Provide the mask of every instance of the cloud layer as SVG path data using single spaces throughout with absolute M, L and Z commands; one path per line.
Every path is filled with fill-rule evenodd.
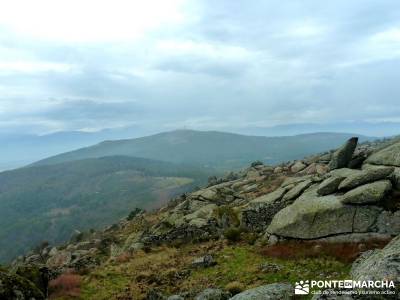
M 32 4 L 17 0 L 3 6 L 0 15 L 0 131 L 25 131 L 41 133 L 63 130 L 99 130 L 103 128 L 138 125 L 163 130 L 181 128 L 232 130 L 292 123 L 359 121 L 400 121 L 399 91 L 400 53 L 400 6 L 397 0 L 314 1 L 228 1 L 147 1 L 145 6 L 143 1 L 59 1 L 39 0 Z

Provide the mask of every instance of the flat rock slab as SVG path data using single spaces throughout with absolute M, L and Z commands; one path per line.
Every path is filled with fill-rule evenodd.
M 285 188 L 279 188 L 274 191 L 265 195 L 263 195 L 254 199 L 251 201 L 249 203 L 250 206 L 255 207 L 271 204 L 282 199 L 283 195 L 286 193 L 287 189 Z
M 333 176 L 324 180 L 319 186 L 317 192 L 319 195 L 323 196 L 335 193 L 337 191 L 340 184 L 345 178 L 346 177 Z
M 283 198 L 284 201 L 295 199 L 297 197 L 304 191 L 313 184 L 313 181 L 310 179 L 308 179 L 304 181 L 300 183 L 299 183 L 285 194 Z
M 339 188 L 341 190 L 348 190 L 364 184 L 376 181 L 387 178 L 387 177 L 393 173 L 394 169 L 393 167 L 384 167 L 380 168 L 375 168 L 367 169 L 363 170 L 356 174 L 354 174 L 349 176 L 340 183 Z
M 290 284 L 278 283 L 274 283 L 276 284 L 271 284 L 262 286 L 245 291 L 234 296 L 229 300 L 263 300 L 292 299 L 294 296 L 294 287 Z
M 331 176 L 341 177 L 345 177 L 345 178 L 359 173 L 361 172 L 360 170 L 345 168 L 340 168 L 342 169 L 338 169 L 330 171 L 328 175 Z
M 371 155 L 366 161 L 366 162 L 371 164 L 380 165 L 395 166 L 400 167 L 400 142 L 399 142 L 385 148 Z
M 341 198 L 342 203 L 349 204 L 364 204 L 377 203 L 381 201 L 385 196 L 391 190 L 392 186 L 391 182 L 388 180 L 382 180 L 371 183 L 359 186 L 356 188 L 344 194 Z
M 346 205 L 341 202 L 340 198 L 333 195 L 318 197 L 315 190 L 304 194 L 293 203 L 280 211 L 275 215 L 267 229 L 267 232 L 280 236 L 304 239 L 312 239 L 347 233 L 359 233 L 372 231 L 372 227 L 376 222 L 378 216 L 382 209 L 374 206 L 360 206 Z
M 304 181 L 312 178 L 312 176 L 308 175 L 304 176 L 298 177 L 290 177 L 286 178 L 282 184 L 281 183 L 281 187 L 285 187 L 289 186 L 293 184 L 297 184 Z

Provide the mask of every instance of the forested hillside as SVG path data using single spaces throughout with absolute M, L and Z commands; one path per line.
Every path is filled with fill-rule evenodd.
M 7 260 L 44 240 L 52 242 L 60 242 L 70 237 L 74 230 L 80 230 L 94 228 L 111 223 L 126 215 L 131 210 L 137 207 L 145 209 L 150 209 L 159 206 L 171 197 L 205 183 L 208 172 L 188 165 L 180 165 L 146 159 L 120 156 L 114 156 L 95 159 L 88 159 L 46 166 L 29 167 L 0 173 L 0 261 Z

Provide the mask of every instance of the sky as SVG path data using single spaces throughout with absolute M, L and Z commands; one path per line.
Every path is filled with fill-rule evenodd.
M 400 4 L 398 0 L 339 0 L 331 1 L 309 0 L 298 1 L 288 0 L 206 0 L 202 1 L 166 0 L 161 1 L 111 0 L 60 0 L 10 1 L 0 0 L 0 132 L 32 133 L 39 134 L 72 130 L 91 131 L 128 126 L 150 127 L 162 131 L 182 128 L 238 131 L 253 127 L 265 127 L 297 123 L 384 122 L 400 122 Z

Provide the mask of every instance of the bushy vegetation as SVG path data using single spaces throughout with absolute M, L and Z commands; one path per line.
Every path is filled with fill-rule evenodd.
M 240 241 L 241 237 L 242 230 L 239 228 L 235 227 L 231 227 L 224 230 L 223 234 L 226 239 L 231 242 L 236 242 Z

